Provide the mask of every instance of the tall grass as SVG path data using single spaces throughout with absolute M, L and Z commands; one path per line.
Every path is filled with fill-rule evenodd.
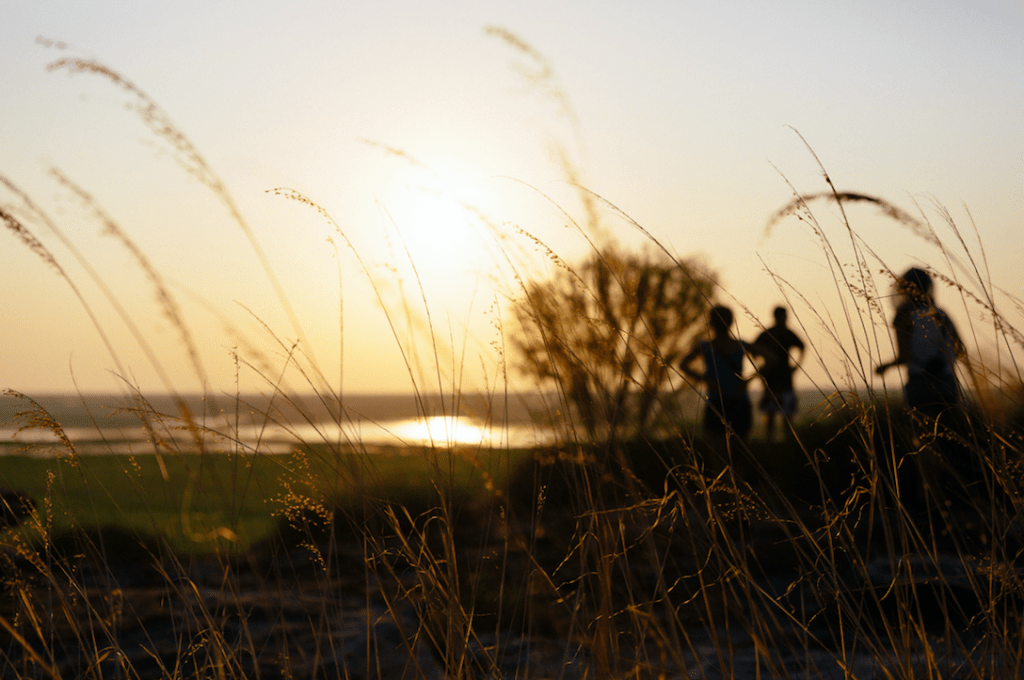
M 659 436 L 609 443 L 577 440 L 566 386 L 555 384 L 546 418 L 567 433 L 559 445 L 527 452 L 460 446 L 440 438 L 401 457 L 368 452 L 343 398 L 315 362 L 269 330 L 283 360 L 239 353 L 238 368 L 264 376 L 266 400 L 250 404 L 242 393 L 222 396 L 197 413 L 180 397 L 169 412 L 126 382 L 125 404 L 151 432 L 151 450 L 109 460 L 99 475 L 58 421 L 28 395 L 15 421 L 56 434 L 46 481 L 33 514 L 3 536 L 0 671 L 4 677 L 677 678 L 1011 678 L 1024 674 L 1023 591 L 1018 565 L 1022 543 L 1020 379 L 1015 365 L 977 354 L 967 366 L 976 401 L 955 418 L 926 421 L 879 395 L 860 396 L 842 375 L 831 376 L 829 415 L 796 425 L 789 443 L 733 444 L 725 469 L 706 464 L 711 445 L 683 420 Z M 797 198 L 780 212 L 813 224 L 842 305 L 828 316 L 794 303 L 798 325 L 829 329 L 842 344 L 809 348 L 821 359 L 838 349 L 862 383 L 892 351 L 882 299 L 895 276 L 860 237 L 844 204 L 867 200 L 941 249 L 948 267 L 934 272 L 951 298 L 987 321 L 969 330 L 1012 359 L 1022 336 L 997 303 L 999 293 L 959 226 L 942 210 L 938 225 L 897 210 L 882 199 L 836 190 L 826 175 L 825 192 Z M 105 76 L 139 102 L 140 112 L 181 150 L 186 168 L 202 178 L 252 239 L 224 184 L 141 90 L 99 64 L 62 60 L 53 65 Z M 426 372 L 395 330 L 423 415 L 433 415 L 431 395 L 440 392 L 442 416 L 453 419 L 470 407 L 458 383 L 441 380 L 442 352 L 435 347 Z M 273 455 L 241 433 L 301 419 L 316 426 L 325 410 L 336 428 L 297 442 L 289 455 Z M 124 232 L 94 211 L 146 272 L 187 346 L 190 337 L 171 295 Z M 421 310 L 429 339 L 440 337 L 417 282 L 397 303 L 381 295 L 380 302 L 396 325 L 413 306 Z M 950 464 L 941 502 L 919 493 L 918 461 L 943 456 Z M 0 217 L 16 237 L 68 278 L 14 208 L 2 207 Z M 481 415 L 500 426 L 508 389 L 504 382 L 486 393 Z M 839 206 L 841 232 L 819 223 L 812 206 L 821 200 Z M 595 197 L 585 191 L 583 230 L 595 226 Z M 335 228 L 328 212 L 298 192 L 277 190 L 321 214 Z M 852 275 L 834 243 L 845 239 L 854 253 Z M 797 303 L 805 295 L 778 276 L 780 292 Z M 243 520 L 261 508 L 270 522 L 257 529 Z M 124 517 L 129 507 L 151 526 L 146 532 Z M 520 259 L 508 258 L 520 282 L 529 276 Z M 298 375 L 303 389 L 286 389 L 283 374 Z M 672 412 L 678 395 L 662 394 L 664 412 Z M 178 522 L 162 521 L 169 505 Z M 83 200 L 89 195 L 62 179 Z

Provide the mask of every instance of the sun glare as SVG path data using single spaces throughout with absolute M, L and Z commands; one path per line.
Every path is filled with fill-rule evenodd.
M 449 281 L 489 270 L 494 263 L 487 245 L 486 227 L 474 212 L 474 208 L 463 204 L 452 195 L 424 190 L 415 192 L 403 201 L 400 214 L 393 215 L 396 227 L 409 250 L 409 255 L 418 272 L 429 277 Z
M 464 417 L 454 417 L 434 416 L 425 418 L 404 421 L 392 429 L 392 434 L 404 441 L 409 443 L 433 445 L 470 445 L 479 444 L 488 437 L 488 431 L 472 419 Z

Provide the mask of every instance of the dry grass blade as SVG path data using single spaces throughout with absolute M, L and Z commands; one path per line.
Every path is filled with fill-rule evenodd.
M 26 395 L 11 389 L 4 389 L 3 394 L 25 402 L 29 405 L 28 409 L 17 412 L 13 417 L 13 423 L 17 425 L 17 432 L 32 429 L 41 429 L 52 433 L 66 450 L 72 462 L 76 462 L 76 447 L 66 433 L 63 426 L 41 405 L 37 401 Z
M 866 203 L 879 208 L 884 215 L 907 227 L 917 236 L 929 243 L 938 244 L 938 240 L 930 226 L 882 198 L 854 192 L 833 192 L 829 191 L 799 196 L 778 210 L 767 220 L 764 230 L 764 237 L 769 236 L 776 225 L 785 218 L 797 214 L 800 210 L 813 203 L 819 202 L 852 203 Z
M 67 279 L 66 273 L 46 246 L 40 241 L 13 215 L 4 208 L 0 206 L 0 218 L 6 227 L 26 247 L 63 278 Z
M 208 376 L 200 358 L 200 354 L 180 307 L 168 289 L 162 277 L 148 258 L 111 217 L 99 206 L 91 195 L 56 169 L 52 169 L 51 174 L 58 182 L 78 197 L 103 227 L 103 233 L 116 239 L 136 261 L 154 288 L 159 306 L 166 317 L 178 331 L 200 384 L 204 385 L 208 384 Z M 149 357 L 152 365 L 160 374 L 165 385 L 170 389 L 172 384 L 161 363 L 154 355 L 151 348 L 123 308 L 117 304 L 122 317 L 128 321 L 130 327 Z M 107 297 L 116 300 L 112 294 Z
M 0 616 L 0 624 L 15 640 L 30 657 L 34 663 L 38 665 L 45 674 L 55 680 L 60 680 L 61 676 L 53 667 L 42 658 L 39 654 L 18 631 L 5 617 Z
M 46 68 L 51 71 L 65 70 L 73 74 L 82 73 L 94 74 L 106 79 L 130 95 L 133 101 L 132 105 L 152 132 L 169 143 L 176 152 L 176 160 L 185 171 L 207 186 L 226 207 L 235 223 L 240 227 L 247 238 L 295 331 L 310 353 L 312 348 L 306 337 L 298 318 L 263 249 L 251 228 L 239 210 L 227 187 L 188 138 L 172 121 L 166 112 L 144 91 L 112 69 L 94 60 L 75 58 L 61 58 L 50 63 Z

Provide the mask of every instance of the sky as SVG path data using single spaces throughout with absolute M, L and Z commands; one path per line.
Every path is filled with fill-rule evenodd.
M 970 296 L 993 294 L 997 311 L 1018 327 L 1023 289 L 1019 266 L 1024 200 L 1024 1 L 956 2 L 556 2 L 275 2 L 6 0 L 0 34 L 0 203 L 38 241 L 51 263 L 9 227 L 0 233 L 0 387 L 26 393 L 152 391 L 231 393 L 283 385 L 351 392 L 460 391 L 531 386 L 511 369 L 509 300 L 517 295 L 513 270 L 525 279 L 550 275 L 550 259 L 524 231 L 569 263 L 588 255 L 579 185 L 600 198 L 602 233 L 632 248 L 660 246 L 679 258 L 695 258 L 720 276 L 719 298 L 737 311 L 737 333 L 751 338 L 779 303 L 792 308 L 792 325 L 812 345 L 797 385 L 824 389 L 878 387 L 869 366 L 891 356 L 889 274 L 922 264 L 958 282 L 970 295 L 941 284 L 937 290 L 975 355 L 994 373 L 1012 372 L 1009 344 Z M 816 200 L 810 218 L 787 217 L 766 229 L 772 215 L 799 195 L 819 194 L 832 188 L 883 199 L 935 229 L 930 240 L 868 204 L 843 206 Z M 140 116 L 140 102 L 151 103 L 187 144 L 176 148 Z M 100 63 L 131 89 L 102 74 L 47 67 L 62 58 Z M 857 294 L 866 271 L 881 297 Z

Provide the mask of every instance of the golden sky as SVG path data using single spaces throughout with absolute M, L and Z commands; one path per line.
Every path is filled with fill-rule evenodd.
M 523 275 L 543 275 L 546 260 L 518 230 L 528 231 L 569 262 L 587 253 L 587 241 L 565 223 L 583 219 L 577 195 L 556 152 L 563 153 L 583 185 L 606 201 L 601 216 L 607 232 L 638 248 L 644 240 L 631 219 L 678 256 L 699 256 L 722 277 L 721 298 L 737 309 L 741 335 L 752 335 L 780 301 L 793 306 L 794 324 L 814 345 L 801 386 L 858 386 L 864 363 L 852 349 L 860 343 L 888 359 L 888 331 L 851 290 L 860 274 L 851 241 L 884 295 L 886 271 L 927 264 L 983 296 L 978 278 L 1018 299 L 1024 164 L 1024 5 L 1020 2 L 560 2 L 177 2 L 6 0 L 0 34 L 0 175 L 18 191 L 0 187 L 0 206 L 18 215 L 63 268 L 64 278 L 7 229 L 0 236 L 0 386 L 29 393 L 119 391 L 126 382 L 148 390 L 257 389 L 277 381 L 357 392 L 470 389 L 502 385 L 511 255 Z M 866 205 L 848 207 L 852 238 L 833 203 L 813 204 L 819 227 L 792 217 L 765 234 L 768 218 L 795 194 L 828 191 L 819 160 L 837 189 L 881 197 L 933 226 L 942 248 Z M 139 97 L 101 75 L 46 67 L 62 58 L 95 60 L 143 91 L 209 165 L 205 181 L 182 168 L 182 152 L 145 125 Z M 974 347 L 1004 368 L 990 320 L 954 290 L 940 285 L 938 294 Z M 48 173 L 52 167 L 90 195 L 124 236 L 112 236 L 74 193 Z M 543 63 L 487 29 L 497 26 L 531 45 Z M 331 216 L 272 192 L 278 187 L 308 197 Z M 999 292 L 997 306 L 1015 324 L 1021 309 Z M 34 216 L 17 192 L 24 192 L 61 233 Z

